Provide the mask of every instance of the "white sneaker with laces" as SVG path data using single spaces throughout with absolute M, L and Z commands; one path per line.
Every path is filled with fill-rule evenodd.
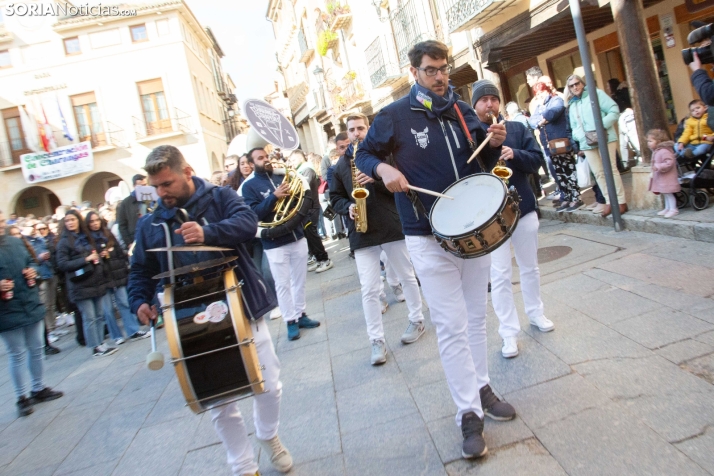
M 404 295 L 403 290 L 401 284 L 396 285 L 392 287 L 393 292 L 397 301 L 400 302 L 404 302 L 406 299 Z
M 539 318 L 533 319 L 529 318 L 530 324 L 537 327 L 542 332 L 549 332 L 554 330 L 554 323 L 548 319 L 544 316 L 540 316 Z
M 517 336 L 507 337 L 503 338 L 502 355 L 505 358 L 511 358 L 516 357 L 519 353 L 517 342 Z
M 410 322 L 407 328 L 401 337 L 401 342 L 405 344 L 410 344 L 415 342 L 424 334 L 425 330 L 425 326 L 423 322 Z
M 269 440 L 263 440 L 256 438 L 258 442 L 269 457 L 272 464 L 278 471 L 285 473 L 291 470 L 293 466 L 293 461 L 291 456 L 287 449 L 282 444 L 278 436 L 277 435 Z
M 116 345 L 121 345 L 127 341 L 123 338 L 119 338 L 115 340 Z
M 372 365 L 380 365 L 386 363 L 386 348 L 385 343 L 382 339 L 377 339 L 372 341 L 372 345 L 371 362 Z
M 314 271 L 317 273 L 321 273 L 330 269 L 333 268 L 333 264 L 331 260 L 329 258 L 328 260 L 320 262 L 319 263 L 317 269 Z
M 315 261 L 312 262 L 308 261 L 307 271 L 310 272 L 316 271 L 319 266 L 319 264 Z
M 279 307 L 275 307 L 270 313 L 270 317 L 269 315 L 270 320 L 278 319 L 282 317 L 282 314 Z

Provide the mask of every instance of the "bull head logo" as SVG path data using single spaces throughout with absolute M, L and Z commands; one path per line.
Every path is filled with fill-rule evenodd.
M 411 132 L 414 136 L 417 144 L 423 149 L 425 149 L 429 143 L 428 132 L 429 130 L 427 126 L 422 132 L 418 132 L 411 128 Z

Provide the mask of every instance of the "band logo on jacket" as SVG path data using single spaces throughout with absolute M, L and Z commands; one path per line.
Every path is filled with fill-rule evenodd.
M 269 189 L 264 192 L 259 192 L 263 197 L 265 199 L 269 197 L 272 192 Z
M 427 126 L 422 132 L 418 132 L 412 128 L 410 132 L 414 135 L 416 142 L 422 149 L 426 149 L 429 142 L 428 132 L 429 130 Z

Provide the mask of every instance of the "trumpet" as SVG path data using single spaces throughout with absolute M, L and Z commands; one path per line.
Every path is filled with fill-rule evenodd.
M 356 231 L 360 233 L 366 233 L 368 229 L 367 213 L 366 200 L 369 195 L 369 191 L 365 188 L 361 186 L 357 180 L 356 175 L 358 171 L 355 164 L 356 156 L 359 145 L 359 141 L 355 141 L 354 153 L 351 165 L 351 169 L 353 186 L 352 197 L 355 201 L 354 218 Z
M 495 175 L 505 183 L 508 184 L 508 180 L 509 180 L 513 173 L 511 169 L 507 166 L 505 160 L 499 159 L 496 165 L 491 171 L 491 174 Z M 492 113 L 488 114 L 491 117 L 493 125 L 497 123 L 497 115 Z

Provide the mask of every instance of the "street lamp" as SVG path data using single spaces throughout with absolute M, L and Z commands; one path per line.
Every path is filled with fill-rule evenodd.
M 315 75 L 319 85 L 323 85 L 324 71 L 318 64 L 313 71 L 314 76 Z

